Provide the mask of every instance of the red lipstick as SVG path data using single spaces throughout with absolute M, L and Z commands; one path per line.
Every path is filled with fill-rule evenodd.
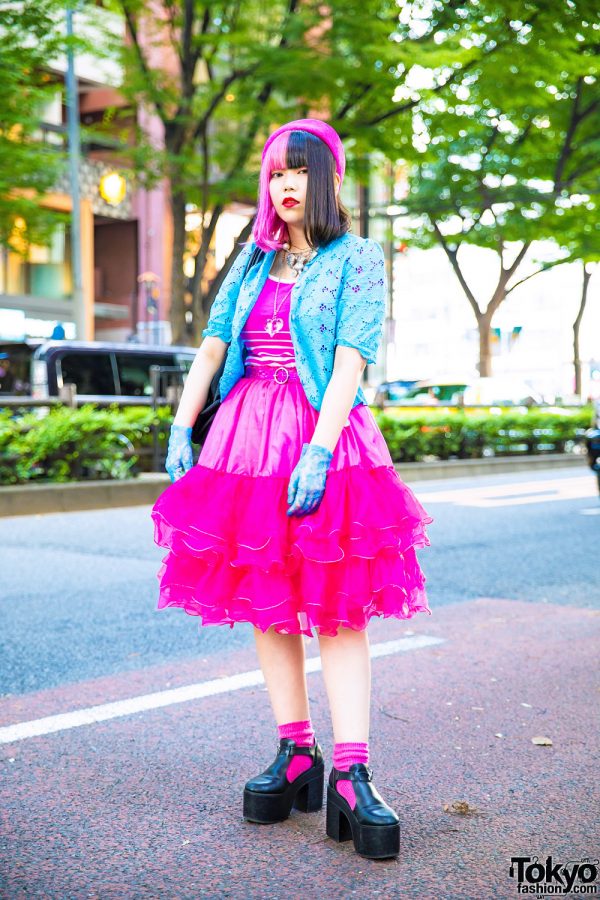
M 283 201 L 282 205 L 288 208 L 298 205 L 298 201 L 292 198 L 287 198 Z

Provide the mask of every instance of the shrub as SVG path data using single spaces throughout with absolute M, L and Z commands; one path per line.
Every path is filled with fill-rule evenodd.
M 513 410 L 501 412 L 466 411 L 462 409 L 419 412 L 405 408 L 389 409 L 385 411 L 372 410 L 385 438 L 394 462 L 411 462 L 425 459 L 478 458 L 488 455 L 513 455 L 521 453 L 562 452 L 569 450 L 582 439 L 586 429 L 591 426 L 593 414 L 590 406 L 573 411 L 547 411 L 543 409 Z
M 88 478 L 101 479 L 122 479 L 136 475 L 141 467 L 149 468 L 155 428 L 161 448 L 165 448 L 172 414 L 167 406 L 155 411 L 147 407 L 97 409 L 90 404 L 78 409 L 55 407 L 48 411 L 23 412 L 20 416 L 0 408 L 0 484 L 12 484 L 43 480 L 61 482 Z M 592 423 L 592 408 L 587 407 L 576 411 L 513 410 L 500 413 L 462 410 L 418 411 L 405 408 L 372 411 L 386 441 L 394 462 L 403 463 L 428 459 L 476 458 L 486 455 L 513 455 L 517 453 L 560 452 L 571 449 Z
M 171 412 L 162 410 L 156 413 L 146 408 L 119 409 L 115 407 L 99 410 L 89 404 L 78 409 L 55 407 L 45 414 L 30 412 L 15 417 L 5 411 L 0 412 L 0 484 L 11 484 L 42 480 L 61 482 L 88 478 L 99 479 L 123 479 L 131 476 L 138 461 L 140 448 L 152 444 L 151 425 L 155 423 L 160 426 Z M 166 433 L 166 427 L 162 429 L 163 440 Z

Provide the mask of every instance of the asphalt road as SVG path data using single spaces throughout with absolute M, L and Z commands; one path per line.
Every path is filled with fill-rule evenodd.
M 600 510 L 595 478 L 582 469 L 423 484 L 412 487 L 436 521 L 429 531 L 433 546 L 421 552 L 433 614 L 408 620 L 374 620 L 368 630 L 374 657 L 370 750 L 376 785 L 401 816 L 401 856 L 377 863 L 357 856 L 350 843 L 337 844 L 325 836 L 325 812 L 299 813 L 276 826 L 254 826 L 241 819 L 241 785 L 272 759 L 276 733 L 248 627 L 198 629 L 197 621 L 178 610 L 156 611 L 156 573 L 163 552 L 153 546 L 148 507 L 0 520 L 0 660 L 0 898 L 59 900 L 248 900 L 382 898 L 393 900 L 482 900 L 517 897 L 533 888 L 517 872 L 537 872 L 514 859 L 550 861 L 548 871 L 584 872 L 598 889 L 597 693 L 600 586 L 597 564 Z M 315 641 L 307 647 L 312 718 L 329 767 L 333 737 Z
M 149 506 L 98 511 L 0 519 L 0 660 L 0 696 L 24 693 L 177 660 L 194 659 L 253 644 L 250 626 L 199 628 L 196 620 L 179 610 L 155 611 L 157 592 L 156 574 L 164 551 L 153 544 Z M 584 607 L 600 606 L 599 548 L 600 518 L 595 514 L 600 506 L 594 477 L 582 462 L 582 470 L 553 470 L 545 473 L 484 477 L 410 485 L 435 520 L 429 530 L 432 546 L 419 555 L 427 578 L 431 610 L 480 597 L 521 599 L 537 604 L 556 603 Z

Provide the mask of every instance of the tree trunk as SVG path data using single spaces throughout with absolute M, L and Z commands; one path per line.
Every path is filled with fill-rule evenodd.
M 491 331 L 491 316 L 487 313 L 476 315 L 479 334 L 479 358 L 478 369 L 480 377 L 488 377 L 492 375 Z
M 242 248 L 241 245 L 250 239 L 254 221 L 254 216 L 242 229 L 235 241 L 233 250 L 205 293 L 201 291 L 202 279 L 200 269 L 206 259 L 206 252 L 200 251 L 194 260 L 197 268 L 195 276 L 192 282 L 193 338 L 195 345 L 200 345 L 203 330 L 207 324 L 214 299 L 217 295 L 223 282 Z M 221 215 L 217 208 L 215 214 Z M 211 234 L 215 232 L 213 227 Z
M 170 318 L 173 344 L 182 344 L 187 343 L 184 296 L 185 292 L 185 277 L 183 269 L 183 263 L 186 239 L 185 224 L 185 197 L 181 192 L 171 194 L 171 203 L 173 222 L 173 245 L 171 283 L 171 301 Z
M 580 327 L 587 301 L 588 289 L 591 273 L 583 262 L 583 278 L 581 298 L 578 312 L 573 325 L 573 342 L 574 360 L 575 382 L 575 394 L 581 397 L 582 389 L 581 367 L 580 350 Z

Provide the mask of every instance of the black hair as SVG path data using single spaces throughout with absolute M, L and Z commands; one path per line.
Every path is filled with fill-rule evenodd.
M 336 193 L 334 177 L 336 169 L 334 156 L 324 142 L 315 136 L 305 131 L 292 131 L 289 136 L 287 151 L 287 165 L 290 170 L 307 166 L 308 171 L 307 190 L 305 206 L 304 228 L 309 246 L 314 248 L 325 245 L 349 231 L 351 224 L 351 216 Z

